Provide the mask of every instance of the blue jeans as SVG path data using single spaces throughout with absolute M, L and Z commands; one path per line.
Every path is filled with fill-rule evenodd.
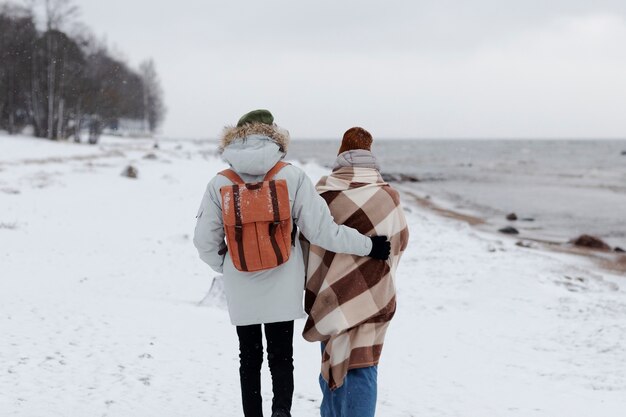
M 342 386 L 332 391 L 320 374 L 319 381 L 323 396 L 320 412 L 321 417 L 374 417 L 375 413 L 377 394 L 377 365 L 364 368 L 360 368 L 349 370 Z

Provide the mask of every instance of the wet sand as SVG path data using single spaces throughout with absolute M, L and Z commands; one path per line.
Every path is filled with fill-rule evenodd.
M 530 249 L 545 250 L 585 257 L 591 260 L 600 268 L 626 275 L 626 254 L 613 251 L 576 246 L 569 242 L 551 240 L 529 235 L 524 233 L 510 235 L 498 232 L 500 225 L 491 224 L 486 218 L 445 207 L 435 201 L 429 196 L 421 196 L 412 189 L 401 184 L 393 184 L 397 189 L 401 190 L 403 194 L 409 198 L 409 202 L 431 211 L 443 217 L 449 218 L 463 222 L 482 231 L 485 231 L 502 238 L 508 238 L 517 240 L 517 245 Z

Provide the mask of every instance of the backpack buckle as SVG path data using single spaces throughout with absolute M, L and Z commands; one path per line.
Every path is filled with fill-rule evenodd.
M 280 221 L 275 221 L 269 224 L 269 234 L 270 236 L 273 235 L 277 228 L 281 223 Z
M 235 225 L 235 239 L 237 242 L 241 242 L 242 240 L 242 236 L 243 226 L 241 225 Z

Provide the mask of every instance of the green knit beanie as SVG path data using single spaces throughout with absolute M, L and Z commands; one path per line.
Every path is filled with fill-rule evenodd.
M 254 110 L 242 116 L 237 123 L 237 127 L 240 127 L 246 124 L 255 123 L 261 123 L 271 125 L 274 123 L 274 118 L 272 114 L 268 110 L 262 109 L 257 109 L 259 110 Z

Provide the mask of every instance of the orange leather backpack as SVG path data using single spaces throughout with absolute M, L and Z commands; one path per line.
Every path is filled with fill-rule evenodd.
M 259 271 L 273 268 L 285 263 L 289 258 L 293 239 L 292 232 L 293 228 L 287 183 L 285 179 L 273 180 L 274 176 L 284 167 L 289 164 L 281 161 L 276 164 L 265 176 L 262 182 L 254 183 L 245 183 L 237 173 L 230 169 L 219 172 L 235 184 L 221 187 L 220 191 L 222 199 L 222 213 L 228 251 L 236 270 L 248 272 Z

